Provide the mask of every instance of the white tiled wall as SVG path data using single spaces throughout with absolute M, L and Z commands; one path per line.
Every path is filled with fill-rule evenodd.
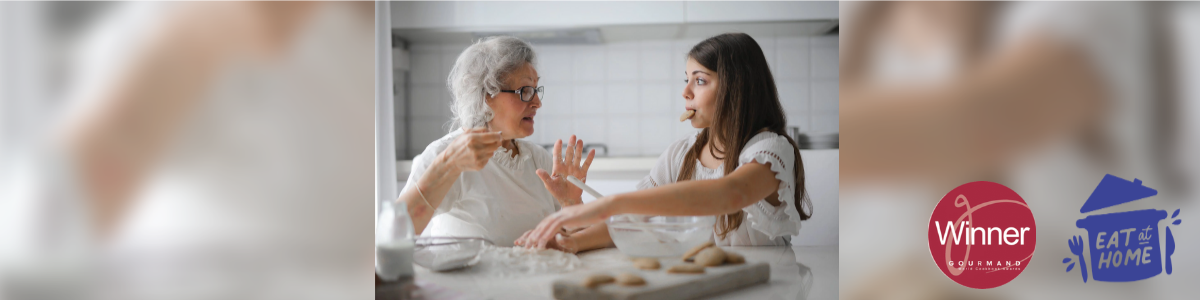
M 682 96 L 685 53 L 701 39 L 686 40 L 659 40 L 609 43 L 598 45 L 534 45 L 539 59 L 537 68 L 546 89 L 542 107 L 536 118 L 535 133 L 526 139 L 539 144 L 547 144 L 576 134 L 587 143 L 605 143 L 611 156 L 658 156 L 671 142 L 696 132 L 688 123 L 677 122 L 684 105 Z M 802 37 L 756 37 L 772 70 L 790 126 L 797 126 L 804 132 L 825 133 L 838 131 L 838 36 Z M 420 153 L 428 143 L 444 135 L 448 128 L 450 95 L 444 82 L 456 58 L 467 45 L 418 45 L 411 46 L 412 61 L 410 111 L 413 134 L 410 153 Z

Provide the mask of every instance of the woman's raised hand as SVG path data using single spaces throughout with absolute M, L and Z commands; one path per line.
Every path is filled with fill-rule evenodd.
M 444 161 L 462 171 L 476 171 L 485 167 L 497 148 L 501 146 L 502 141 L 500 132 L 490 132 L 486 129 L 480 128 L 476 128 L 467 130 L 453 141 L 441 155 Z
M 582 203 L 582 190 L 566 180 L 566 176 L 574 176 L 585 183 L 588 170 L 595 155 L 595 150 L 590 150 L 585 160 L 581 162 L 582 158 L 583 140 L 577 140 L 575 135 L 571 135 L 565 155 L 562 150 L 563 141 L 559 140 L 555 143 L 552 154 L 553 160 L 553 171 L 549 173 L 542 169 L 538 169 L 536 173 L 541 179 L 549 192 L 560 202 L 561 206 L 565 207 Z

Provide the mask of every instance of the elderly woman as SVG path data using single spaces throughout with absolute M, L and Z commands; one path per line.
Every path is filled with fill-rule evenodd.
M 453 128 L 450 133 L 428 145 L 424 152 L 415 157 L 409 178 L 397 202 L 405 204 L 413 220 L 415 232 L 424 236 L 465 236 L 484 237 L 499 245 L 511 245 L 521 234 L 537 225 L 538 221 L 566 206 L 582 203 L 581 190 L 566 181 L 565 176 L 572 175 L 583 179 L 594 156 L 593 150 L 581 164 L 583 142 L 572 135 L 564 155 L 561 140 L 555 143 L 553 155 L 537 145 L 521 140 L 534 132 L 534 116 L 542 104 L 543 87 L 538 86 L 538 72 L 534 67 L 535 55 L 529 43 L 513 37 L 494 37 L 481 40 L 466 49 L 458 58 L 448 78 L 448 84 L 452 94 Z

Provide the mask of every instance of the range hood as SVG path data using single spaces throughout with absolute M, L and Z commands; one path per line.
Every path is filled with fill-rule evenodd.
M 473 38 L 476 40 L 492 36 L 500 36 L 502 35 L 518 37 L 530 43 L 543 45 L 550 44 L 602 44 L 601 33 L 598 28 L 577 28 L 575 29 L 541 30 L 515 31 L 479 32 L 473 32 Z
M 811 20 L 809 21 L 696 23 L 677 24 L 618 25 L 575 28 L 514 28 L 498 30 L 478 29 L 393 29 L 393 35 L 412 43 L 457 44 L 467 44 L 484 37 L 498 35 L 508 35 L 517 36 L 534 44 L 596 44 L 627 41 L 673 39 L 700 39 L 728 32 L 742 32 L 753 35 L 768 36 L 816 36 L 830 34 L 836 34 L 839 24 L 837 20 Z

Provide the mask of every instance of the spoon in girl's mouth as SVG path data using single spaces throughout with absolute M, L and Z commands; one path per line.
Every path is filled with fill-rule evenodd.
M 680 122 L 682 122 L 691 118 L 695 114 L 695 110 L 687 110 L 685 113 L 680 116 Z

